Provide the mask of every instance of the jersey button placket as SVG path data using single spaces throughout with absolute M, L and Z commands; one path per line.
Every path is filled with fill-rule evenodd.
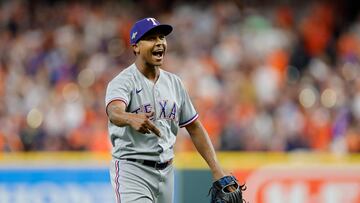
M 157 100 L 160 100 L 160 93 L 157 87 L 155 90 L 155 95 Z
M 157 98 L 156 94 L 157 90 L 156 92 L 157 87 L 156 89 L 156 84 L 154 84 L 153 87 L 153 93 L 152 97 L 153 95 L 154 109 L 154 113 L 155 115 L 154 116 L 156 121 L 157 117 L 157 107 L 156 109 L 157 105 Z

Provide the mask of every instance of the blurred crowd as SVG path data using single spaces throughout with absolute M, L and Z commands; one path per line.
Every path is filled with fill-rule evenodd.
M 129 44 L 129 30 L 136 20 L 147 16 L 155 17 L 161 22 L 173 25 L 174 31 L 167 37 L 168 47 L 164 69 L 179 75 L 186 86 L 203 123 L 217 150 L 266 151 L 288 151 L 299 150 L 344 153 L 360 152 L 360 28 L 359 3 L 347 1 L 280 1 L 273 3 L 266 1 L 169 1 L 163 0 L 109 1 L 0 1 L 0 151 L 44 151 L 73 150 L 106 151 L 111 148 L 107 132 L 107 117 L 105 111 L 104 97 L 108 81 L 134 61 L 134 57 Z M 176 150 L 194 150 L 186 132 L 182 129 L 178 136 Z

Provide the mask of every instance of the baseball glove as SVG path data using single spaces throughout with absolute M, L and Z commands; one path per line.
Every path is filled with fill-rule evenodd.
M 241 203 L 246 202 L 242 197 L 242 191 L 246 190 L 246 188 L 245 184 L 241 185 L 238 183 L 237 179 L 233 176 L 225 176 L 213 182 L 211 189 L 210 187 L 209 195 L 211 192 L 211 202 L 209 203 Z M 229 188 L 231 187 L 232 189 Z

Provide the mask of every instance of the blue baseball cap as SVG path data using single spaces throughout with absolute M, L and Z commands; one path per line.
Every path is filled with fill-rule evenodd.
M 147 33 L 152 30 L 156 30 L 154 29 L 161 31 L 159 32 L 165 35 L 165 36 L 171 33 L 173 29 L 172 25 L 162 24 L 154 18 L 148 17 L 150 18 L 145 18 L 138 21 L 134 24 L 130 32 L 130 43 L 131 45 L 135 44 Z

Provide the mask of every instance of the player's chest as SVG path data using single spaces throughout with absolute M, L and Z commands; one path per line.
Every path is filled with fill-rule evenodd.
M 160 82 L 155 84 L 142 83 L 134 85 L 133 89 L 131 93 L 131 99 L 128 111 L 135 113 L 146 113 L 155 112 L 157 118 L 166 119 L 172 119 L 177 120 L 177 118 L 181 102 L 181 98 L 179 96 L 178 89 L 170 83 L 162 83 Z

